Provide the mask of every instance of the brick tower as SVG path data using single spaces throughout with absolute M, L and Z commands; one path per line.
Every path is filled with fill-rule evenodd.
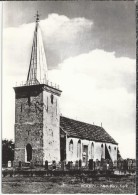
M 61 94 L 61 90 L 57 87 L 48 82 L 47 73 L 47 66 L 43 43 L 39 23 L 39 16 L 37 12 L 36 19 L 36 24 L 34 34 L 31 56 L 29 69 L 26 83 L 21 86 L 14 87 L 15 93 L 15 153 L 14 162 L 15 166 L 19 164 L 19 161 L 24 162 L 22 163 L 33 161 L 34 164 L 39 165 L 43 165 L 46 159 L 51 163 L 53 160 L 58 161 L 60 160 L 60 137 L 59 128 L 60 118 L 59 101 L 59 97 Z

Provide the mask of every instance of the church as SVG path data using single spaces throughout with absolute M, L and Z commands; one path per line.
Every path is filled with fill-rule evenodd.
M 62 93 L 62 92 L 57 85 L 53 85 L 52 83 L 48 81 L 48 72 L 46 59 L 42 37 L 41 32 L 39 21 L 39 15 L 37 12 L 31 55 L 29 68 L 26 82 L 20 86 L 14 87 L 15 95 L 15 147 L 14 162 L 15 166 L 19 164 L 19 160 L 23 163 L 28 163 L 32 161 L 35 165 L 44 165 L 46 160 L 50 163 L 54 161 L 58 162 L 60 161 L 64 161 L 67 163 L 71 160 L 74 164 L 76 160 L 82 160 L 82 166 L 86 165 L 89 159 L 93 159 L 94 161 L 104 159 L 109 159 L 113 161 L 117 160 L 117 153 L 118 143 L 107 133 L 103 127 L 98 126 L 91 124 L 86 123 L 65 117 L 60 115 L 59 103 L 59 99 Z

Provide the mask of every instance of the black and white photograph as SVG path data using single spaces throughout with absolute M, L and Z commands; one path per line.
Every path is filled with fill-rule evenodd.
M 136 2 L 132 1 L 83 1 L 1 1 L 2 18 L 1 22 L 2 30 L 2 117 L 2 174 L 1 178 L 2 182 L 1 191 L 5 194 L 98 194 L 136 194 L 136 138 Z

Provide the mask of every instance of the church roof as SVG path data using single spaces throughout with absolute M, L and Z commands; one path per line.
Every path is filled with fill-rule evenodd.
M 103 127 L 98 126 L 86 123 L 79 121 L 75 121 L 77 120 L 67 118 L 62 116 L 60 116 L 60 127 L 66 132 L 69 137 L 74 137 L 82 139 L 86 139 L 99 142 L 104 142 L 109 143 L 118 144 L 104 129 Z

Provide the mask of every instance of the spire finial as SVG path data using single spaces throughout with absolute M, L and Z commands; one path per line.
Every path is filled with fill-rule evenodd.
M 39 22 L 39 16 L 40 16 L 38 12 L 38 10 L 35 16 L 36 18 L 36 22 Z

